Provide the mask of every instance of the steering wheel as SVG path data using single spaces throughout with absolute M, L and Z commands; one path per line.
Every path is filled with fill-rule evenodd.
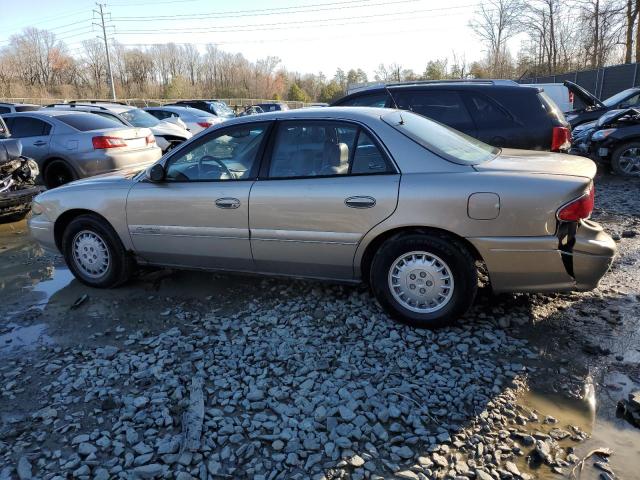
M 235 178 L 233 174 L 229 169 L 222 161 L 210 155 L 205 155 L 199 159 L 198 164 L 198 175 L 200 178 L 202 170 L 203 162 L 208 161 L 212 161 L 219 165 L 223 171 L 223 173 L 226 173 L 229 177 L 231 179 Z

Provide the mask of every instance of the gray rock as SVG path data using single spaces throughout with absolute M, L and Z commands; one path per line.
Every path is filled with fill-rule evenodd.
M 24 456 L 21 456 L 18 462 L 17 469 L 18 478 L 21 480 L 28 480 L 32 478 L 32 466 L 28 459 Z
M 150 464 L 136 467 L 132 470 L 135 477 L 140 478 L 155 478 L 163 475 L 164 468 L 161 464 L 153 463 L 155 464 Z

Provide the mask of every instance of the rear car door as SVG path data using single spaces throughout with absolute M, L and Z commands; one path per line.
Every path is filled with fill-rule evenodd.
M 6 119 L 12 137 L 20 139 L 22 146 L 23 155 L 40 162 L 46 158 L 49 152 L 51 139 L 52 125 L 44 120 L 24 115 L 12 116 Z
M 178 150 L 167 158 L 165 164 L 166 178 L 161 182 L 140 181 L 133 186 L 127 199 L 127 222 L 132 241 L 137 253 L 152 263 L 188 267 L 251 271 L 253 266 L 249 236 L 249 193 L 257 173 L 258 162 L 270 124 L 266 122 L 239 125 L 213 131 Z
M 354 277 L 353 260 L 357 245 L 369 230 L 392 214 L 396 207 L 400 177 L 388 155 L 373 133 L 359 124 L 329 120 L 293 120 L 278 122 L 268 157 L 261 170 L 260 177 L 251 190 L 249 220 L 252 250 L 256 269 L 261 272 L 350 280 Z

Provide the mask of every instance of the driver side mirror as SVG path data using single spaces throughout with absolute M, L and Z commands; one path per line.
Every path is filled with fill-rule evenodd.
M 159 163 L 155 163 L 147 172 L 146 177 L 149 181 L 154 182 L 160 182 L 164 180 L 165 176 L 165 170 L 163 165 Z

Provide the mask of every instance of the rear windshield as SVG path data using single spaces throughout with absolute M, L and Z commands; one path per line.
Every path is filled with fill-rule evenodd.
M 149 113 L 145 111 L 138 108 L 134 108 L 121 113 L 119 114 L 135 127 L 153 127 L 159 124 L 158 119 Z
M 382 117 L 383 121 L 423 147 L 447 160 L 457 164 L 472 165 L 483 163 L 496 157 L 501 150 L 466 135 L 454 129 L 414 113 L 395 111 Z
M 113 128 L 122 127 L 122 124 L 106 118 L 88 113 L 74 113 L 66 115 L 59 115 L 54 118 L 70 126 L 79 131 L 88 131 Z
M 211 102 L 210 105 L 211 110 L 218 116 L 228 118 L 234 117 L 235 115 L 232 109 L 225 104 L 221 102 Z

